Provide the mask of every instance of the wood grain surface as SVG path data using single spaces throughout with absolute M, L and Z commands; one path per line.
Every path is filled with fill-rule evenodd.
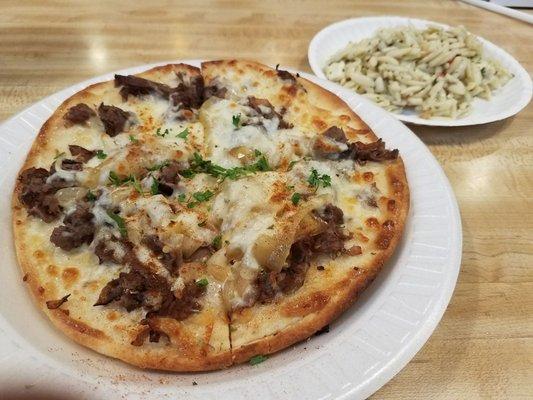
M 504 48 L 529 71 L 533 70 L 533 26 L 455 1 L 364 1 L 342 0 L 318 1 L 199 1 L 178 3 L 167 1 L 48 1 L 0 0 L 0 120 L 5 119 L 53 92 L 90 77 L 125 67 L 164 60 L 194 58 L 248 58 L 271 64 L 277 63 L 310 72 L 307 60 L 307 47 L 314 34 L 328 24 L 351 17 L 378 15 L 397 15 L 428 19 L 452 25 L 458 24 Z M 372 397 L 376 399 L 500 399 L 533 398 L 533 108 L 531 104 L 518 115 L 505 121 L 474 127 L 448 128 L 411 127 L 429 147 L 443 167 L 455 191 L 461 211 L 464 231 L 463 264 L 454 296 L 438 328 L 417 356 L 392 380 Z

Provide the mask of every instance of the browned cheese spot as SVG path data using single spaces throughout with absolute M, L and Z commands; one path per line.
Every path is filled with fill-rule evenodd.
M 37 259 L 41 259 L 45 258 L 45 254 L 44 252 L 40 250 L 36 250 L 33 254 L 33 256 Z
M 47 270 L 48 274 L 53 276 L 57 276 L 58 272 L 58 268 L 55 265 L 51 264 L 49 266 L 48 264 Z
M 318 130 L 322 131 L 324 130 L 328 127 L 326 122 L 318 118 L 313 118 L 312 121 L 313 126 Z
M 384 250 L 388 248 L 393 237 L 395 232 L 395 223 L 391 220 L 386 220 L 382 225 L 382 229 L 376 240 L 377 247 Z
M 71 267 L 67 267 L 69 268 L 64 269 L 62 273 L 62 278 L 65 284 L 68 286 L 72 285 L 78 279 L 79 275 L 79 271 L 77 268 Z
M 371 172 L 367 172 L 363 173 L 363 179 L 367 182 L 373 182 L 374 178 L 374 174 Z
M 374 229 L 379 228 L 380 225 L 378 220 L 374 217 L 369 217 L 365 222 L 365 223 L 369 228 L 373 228 Z

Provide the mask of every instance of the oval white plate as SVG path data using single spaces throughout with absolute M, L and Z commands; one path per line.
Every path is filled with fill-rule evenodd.
M 493 98 L 489 101 L 477 98 L 473 101 L 471 113 L 463 118 L 453 120 L 444 118 L 425 119 L 418 117 L 414 111 L 405 110 L 398 114 L 390 113 L 401 121 L 423 125 L 442 126 L 461 126 L 482 124 L 501 120 L 517 114 L 528 104 L 532 96 L 532 81 L 528 73 L 511 55 L 492 43 L 482 38 L 478 37 L 483 45 L 485 56 L 499 61 L 510 72 L 515 75 L 505 86 L 493 93 Z M 331 57 L 351 42 L 356 42 L 362 39 L 370 37 L 378 30 L 382 28 L 388 28 L 410 24 L 417 28 L 424 28 L 428 25 L 436 25 L 447 29 L 451 28 L 446 25 L 424 20 L 400 17 L 385 16 L 383 17 L 370 17 L 350 19 L 335 23 L 326 27 L 316 34 L 310 43 L 308 51 L 308 59 L 312 70 L 320 78 L 326 78 L 323 69 Z
M 255 366 L 241 365 L 217 372 L 182 374 L 142 371 L 79 346 L 54 329 L 32 302 L 24 284 L 16 262 L 11 235 L 10 199 L 16 175 L 39 128 L 61 101 L 92 83 L 113 78 L 111 73 L 67 88 L 33 105 L 0 126 L 0 224 L 2 264 L 0 271 L 0 392 L 53 397 L 61 393 L 92 399 L 125 397 L 129 399 L 173 399 L 177 398 L 231 400 L 256 398 L 264 400 L 277 399 L 325 399 L 366 398 L 393 377 L 416 353 L 430 336 L 445 310 L 454 289 L 460 265 L 462 242 L 461 222 L 454 194 L 440 166 L 422 142 L 404 125 L 368 101 L 336 85 L 307 74 L 302 75 L 342 97 L 392 148 L 399 148 L 405 163 L 411 191 L 411 210 L 404 237 L 395 254 L 375 281 L 363 294 L 356 304 L 331 325 L 331 331 L 271 356 L 263 363 Z M 152 64 L 118 71 L 123 74 L 138 73 L 157 64 Z M 198 60 L 184 61 L 198 66 Z

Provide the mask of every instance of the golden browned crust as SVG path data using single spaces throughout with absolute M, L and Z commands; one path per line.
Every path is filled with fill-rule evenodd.
M 296 322 L 291 324 L 281 331 L 273 333 L 247 344 L 213 355 L 198 353 L 188 358 L 170 348 L 163 351 L 150 351 L 145 348 L 118 343 L 101 331 L 72 317 L 62 310 L 47 310 L 46 300 L 58 297 L 59 293 L 47 293 L 44 283 L 38 280 L 40 265 L 35 263 L 25 247 L 24 223 L 29 216 L 18 200 L 21 185 L 17 182 L 13 197 L 13 226 L 16 250 L 19 262 L 35 301 L 56 327 L 75 341 L 96 351 L 140 367 L 177 371 L 196 371 L 220 369 L 232 364 L 246 361 L 254 355 L 272 353 L 305 339 L 335 319 L 357 299 L 359 295 L 375 278 L 384 264 L 391 256 L 401 237 L 409 208 L 409 192 L 402 159 L 387 163 L 386 173 L 393 195 L 388 200 L 394 200 L 394 207 L 389 207 L 385 220 L 393 222 L 392 228 L 380 225 L 380 252 L 365 269 L 353 268 L 333 286 L 315 290 L 307 290 L 305 283 L 295 296 L 289 296 L 277 300 L 272 306 L 284 312 L 288 316 L 301 318 Z M 112 85 L 112 81 L 92 85 L 64 101 L 42 127 L 21 170 L 38 165 L 43 152 L 52 152 L 51 143 L 55 125 L 61 122 L 67 109 L 80 102 L 98 102 L 98 92 Z M 376 136 L 357 115 L 340 99 L 328 91 L 303 78 L 297 78 L 298 83 L 304 87 L 312 103 L 337 115 L 354 132 L 347 132 L 351 140 L 362 134 L 371 140 L 375 140 Z M 272 78 L 276 76 L 272 69 L 251 61 L 223 60 L 203 64 L 203 67 L 244 69 L 249 68 L 265 73 L 265 77 Z M 157 80 L 157 76 L 180 70 L 189 73 L 199 73 L 197 68 L 181 64 L 157 67 L 138 75 Z

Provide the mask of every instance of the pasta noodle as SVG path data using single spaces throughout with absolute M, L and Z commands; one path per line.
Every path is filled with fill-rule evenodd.
M 395 28 L 381 29 L 373 37 L 352 43 L 332 57 L 324 71 L 328 79 L 354 90 L 375 102 L 380 106 L 390 111 L 399 112 L 406 107 L 414 108 L 422 118 L 442 117 L 455 118 L 462 117 L 470 112 L 473 98 L 478 97 L 489 100 L 492 92 L 504 85 L 513 77 L 495 60 L 483 58 L 482 44 L 463 27 L 454 27 L 447 30 L 432 25 L 422 30 L 409 25 Z

